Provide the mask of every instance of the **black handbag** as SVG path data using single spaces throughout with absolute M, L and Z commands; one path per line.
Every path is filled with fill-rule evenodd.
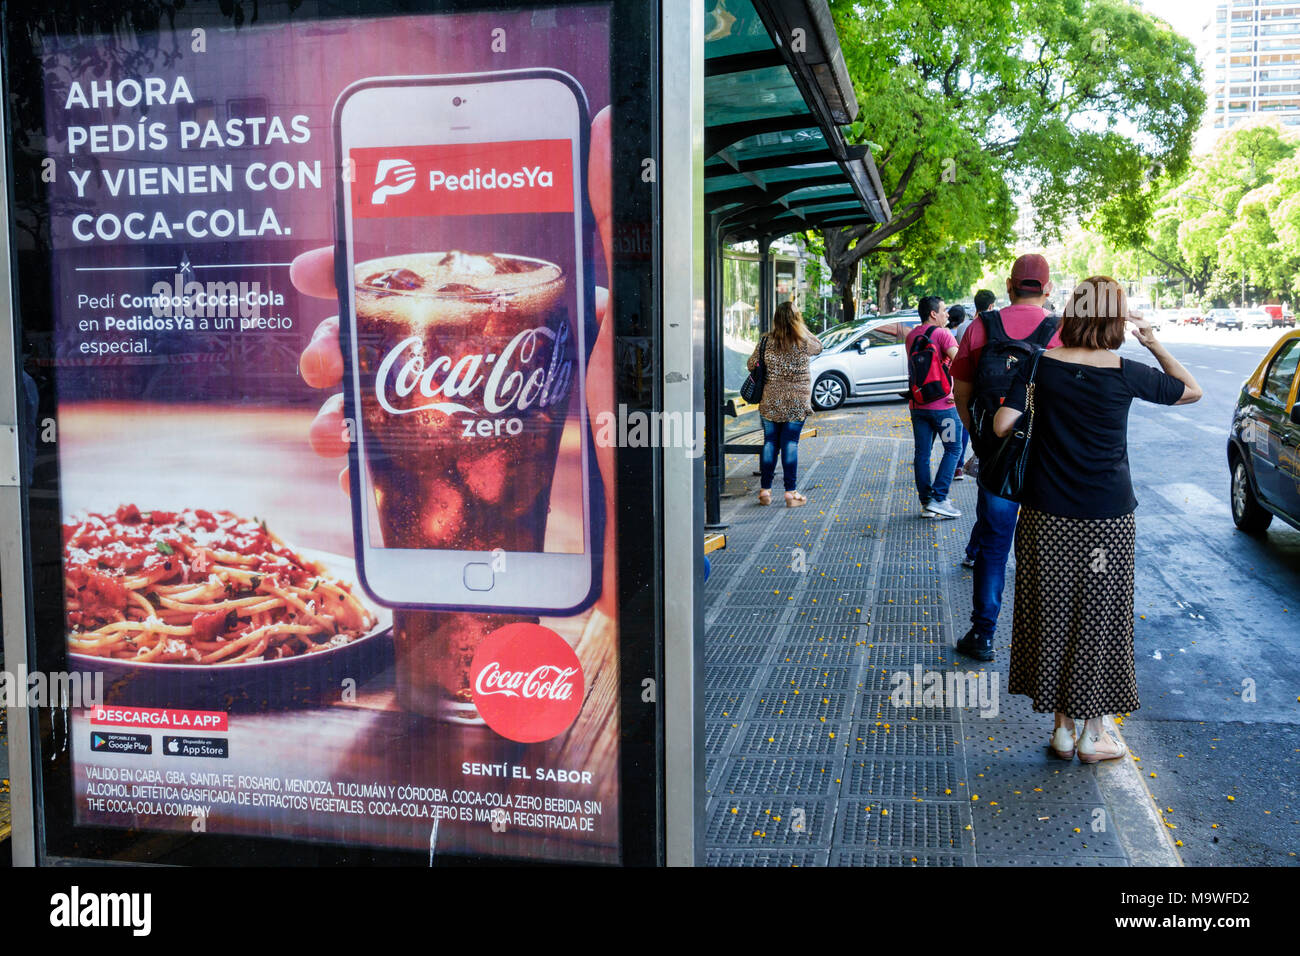
M 741 396 L 747 403 L 756 404 L 761 402 L 766 378 L 766 368 L 764 360 L 764 356 L 767 340 L 765 336 L 760 343 L 759 354 L 759 359 L 754 370 L 749 374 L 740 389 Z
M 1036 372 L 1043 349 L 1035 349 L 1030 367 L 1026 389 L 1026 408 L 1015 427 L 1006 437 L 993 440 L 992 448 L 979 457 L 978 483 L 985 490 L 997 496 L 1019 503 L 1023 496 L 1034 423 L 1035 411 L 1034 397 Z

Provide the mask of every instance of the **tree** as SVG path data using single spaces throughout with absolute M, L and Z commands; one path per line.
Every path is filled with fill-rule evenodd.
M 1144 225 L 1152 208 L 1147 181 L 1153 169 L 1179 171 L 1186 163 L 1204 101 L 1192 43 L 1125 0 L 1043 0 L 1031 4 L 997 0 L 902 0 L 882 5 L 839 0 L 832 5 L 862 112 L 849 133 L 854 141 L 871 143 L 893 215 L 887 223 L 825 229 L 830 276 L 851 316 L 852 275 L 867 257 L 885 256 L 879 274 L 983 240 L 989 257 L 1005 257 L 1012 243 L 1013 193 L 1036 208 L 1038 230 L 1050 237 L 1078 210 L 1120 194 L 1131 199 L 1116 225 Z

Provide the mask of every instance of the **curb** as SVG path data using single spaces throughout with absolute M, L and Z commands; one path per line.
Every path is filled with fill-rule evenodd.
M 1135 764 L 1131 750 L 1123 759 L 1102 761 L 1098 766 L 1096 779 L 1122 845 L 1129 857 L 1131 866 L 1183 867 L 1184 863 L 1156 807 L 1154 798 Z M 1124 739 L 1113 719 L 1107 716 L 1104 725 L 1114 732 L 1120 740 Z

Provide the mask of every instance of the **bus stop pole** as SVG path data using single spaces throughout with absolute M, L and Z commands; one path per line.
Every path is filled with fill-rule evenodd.
M 720 257 L 719 216 L 712 214 L 707 217 L 705 232 L 705 314 L 704 337 L 706 473 L 706 529 L 721 529 L 720 502 L 725 476 L 725 434 L 726 422 L 724 413 L 725 375 Z
M 773 262 L 771 256 L 771 237 L 763 236 L 758 240 L 760 256 L 760 289 L 759 320 L 761 333 L 765 334 L 771 331 L 774 306 Z
M 661 60 L 662 109 L 660 187 L 662 386 L 664 417 L 682 415 L 687 428 L 696 429 L 696 412 L 704 407 L 705 264 L 704 221 L 704 0 L 675 0 L 661 4 Z M 703 684 L 703 503 L 704 461 L 696 450 L 662 448 L 662 468 L 664 683 L 660 706 L 664 715 L 664 778 L 665 862 L 672 866 L 690 866 L 703 862 L 705 783 Z

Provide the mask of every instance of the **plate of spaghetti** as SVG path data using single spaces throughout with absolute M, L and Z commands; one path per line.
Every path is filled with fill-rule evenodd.
M 336 572 L 351 565 L 347 559 L 295 550 L 268 529 L 265 521 L 241 517 L 224 510 L 143 511 L 129 503 L 110 514 L 82 513 L 63 525 L 65 598 L 68 649 L 83 665 L 154 670 L 245 670 L 333 656 L 388 629 L 390 615 L 369 608 Z

